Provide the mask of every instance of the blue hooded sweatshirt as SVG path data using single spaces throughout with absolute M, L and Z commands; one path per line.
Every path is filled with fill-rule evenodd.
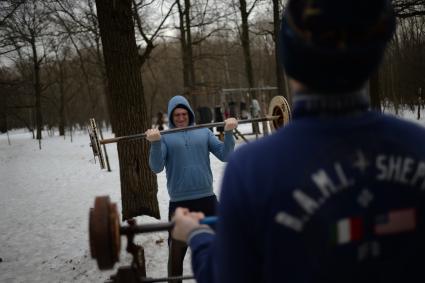
M 234 150 L 235 142 L 231 131 L 226 132 L 224 138 L 224 143 L 219 140 L 208 128 L 203 128 L 194 130 L 184 131 L 163 135 L 161 135 L 161 141 L 151 143 L 149 162 L 151 170 L 155 173 L 159 173 L 166 167 L 167 187 L 171 202 L 179 201 L 197 199 L 213 195 L 213 178 L 210 163 L 209 152 L 213 153 L 219 160 L 226 161 L 230 153 Z M 195 117 L 194 113 L 187 100 L 182 96 L 175 96 L 169 101 L 168 108 L 168 112 L 169 128 L 175 128 L 172 117 L 173 110 L 178 107 L 187 109 L 189 114 L 189 126 L 194 125 Z

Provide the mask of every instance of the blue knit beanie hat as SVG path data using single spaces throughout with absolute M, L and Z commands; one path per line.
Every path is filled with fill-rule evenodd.
M 279 59 L 289 76 L 302 83 L 312 90 L 329 93 L 353 91 L 361 88 L 371 75 L 378 67 L 382 59 L 384 51 L 395 30 L 395 17 L 390 0 L 290 0 L 283 15 L 279 35 Z

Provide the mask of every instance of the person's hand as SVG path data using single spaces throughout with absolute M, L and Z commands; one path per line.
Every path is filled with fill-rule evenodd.
M 146 139 L 150 142 L 159 141 L 161 139 L 161 135 L 158 129 L 149 129 L 145 132 L 146 136 Z
M 195 229 L 201 226 L 198 222 L 206 216 L 201 212 L 191 212 L 186 208 L 178 207 L 175 211 L 172 221 L 175 223 L 172 232 L 172 236 L 174 239 L 186 242 L 190 233 Z
M 234 129 L 238 126 L 238 121 L 234 118 L 229 118 L 224 121 L 225 122 L 224 131 L 230 131 Z

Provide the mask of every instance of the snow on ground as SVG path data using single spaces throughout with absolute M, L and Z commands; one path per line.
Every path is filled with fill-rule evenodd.
M 112 201 L 117 203 L 121 212 L 120 186 L 116 145 L 112 144 L 107 146 L 112 172 L 101 171 L 98 164 L 94 163 L 88 136 L 85 132 L 76 132 L 71 143 L 70 137 L 48 136 L 45 132 L 41 151 L 30 133 L 21 130 L 9 132 L 10 146 L 6 133 L 0 136 L 0 282 L 103 282 L 116 272 L 117 267 L 129 265 L 131 258 L 125 251 L 125 241 L 122 237 L 121 259 L 112 271 L 99 271 L 95 261 L 90 257 L 88 237 L 88 213 L 93 204 L 96 196 L 109 195 Z M 144 246 L 148 277 L 166 277 L 167 247 L 167 232 L 142 234 L 136 237 L 136 242 Z M 159 191 L 158 196 L 162 220 L 166 222 L 168 205 L 165 173 L 159 173 L 158 178 Z M 214 189 L 218 195 L 224 164 L 211 155 L 211 163 L 214 176 Z M 416 120 L 416 112 L 405 111 L 401 114 L 405 119 L 413 120 L 425 126 L 425 119 Z M 185 275 L 193 274 L 190 267 L 190 256 L 188 252 L 185 262 Z M 137 217 L 138 224 L 159 221 L 149 217 Z M 251 132 L 250 124 L 239 125 L 239 131 L 246 133 Z M 237 147 L 245 144 L 239 138 Z M 112 137 L 107 131 L 105 138 Z
M 99 165 L 94 163 L 88 135 L 84 132 L 74 133 L 72 143 L 70 137 L 48 136 L 45 132 L 40 151 L 37 141 L 33 140 L 31 134 L 22 130 L 9 131 L 10 145 L 6 134 L 0 135 L 0 263 L 0 282 L 103 282 L 116 272 L 117 267 L 130 264 L 131 256 L 125 250 L 125 240 L 122 236 L 121 260 L 113 270 L 99 272 L 95 261 L 90 257 L 88 237 L 88 218 L 89 208 L 93 207 L 95 196 L 109 195 L 112 202 L 116 202 L 121 213 L 120 185 L 116 144 L 107 145 L 112 172 L 101 171 Z M 142 234 L 136 237 L 136 243 L 141 243 L 145 250 L 147 273 L 149 277 L 165 277 L 167 273 L 166 265 L 168 256 L 167 232 Z M 162 220 L 167 220 L 169 198 L 166 189 L 165 173 L 159 173 L 158 178 L 159 191 L 158 196 Z M 217 194 L 225 165 L 211 154 L 211 163 L 214 176 L 214 188 Z M 185 262 L 185 274 L 191 275 L 190 256 L 188 252 Z M 138 224 L 158 221 L 152 217 L 137 217 Z M 245 125 L 241 125 L 241 130 L 250 131 Z M 107 131 L 105 138 L 112 137 Z

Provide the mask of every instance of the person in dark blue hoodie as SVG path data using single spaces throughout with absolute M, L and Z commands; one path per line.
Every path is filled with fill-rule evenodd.
M 395 19 L 390 0 L 289 0 L 284 13 L 279 34 L 279 57 L 290 80 L 294 100 L 292 121 L 274 134 L 236 150 L 227 164 L 222 183 L 216 232 L 198 222 L 204 215 L 179 208 L 175 211 L 173 237 L 187 241 L 192 251 L 192 266 L 198 283 L 213 282 L 219 283 L 282 282 L 290 283 L 343 282 L 347 283 L 425 282 L 425 128 L 421 125 L 369 110 L 366 82 L 379 66 L 385 49 L 395 30 Z
M 225 132 L 223 143 L 207 128 L 178 132 L 161 136 L 159 129 L 150 129 L 146 131 L 146 139 L 151 142 L 149 161 L 149 165 L 154 174 L 166 169 L 167 187 L 170 198 L 169 209 L 169 220 L 177 207 L 185 207 L 192 211 L 200 211 L 207 215 L 215 215 L 217 199 L 213 191 L 213 177 L 210 165 L 210 151 L 221 161 L 225 161 L 234 150 L 235 144 L 232 131 L 237 127 L 238 123 L 235 118 L 227 118 L 225 122 L 224 130 Z M 175 96 L 168 102 L 168 114 L 169 128 L 180 128 L 194 125 L 195 115 L 188 101 L 182 96 Z M 188 246 L 183 242 L 169 239 L 169 253 L 168 268 L 169 276 L 181 275 L 183 270 L 183 262 Z

